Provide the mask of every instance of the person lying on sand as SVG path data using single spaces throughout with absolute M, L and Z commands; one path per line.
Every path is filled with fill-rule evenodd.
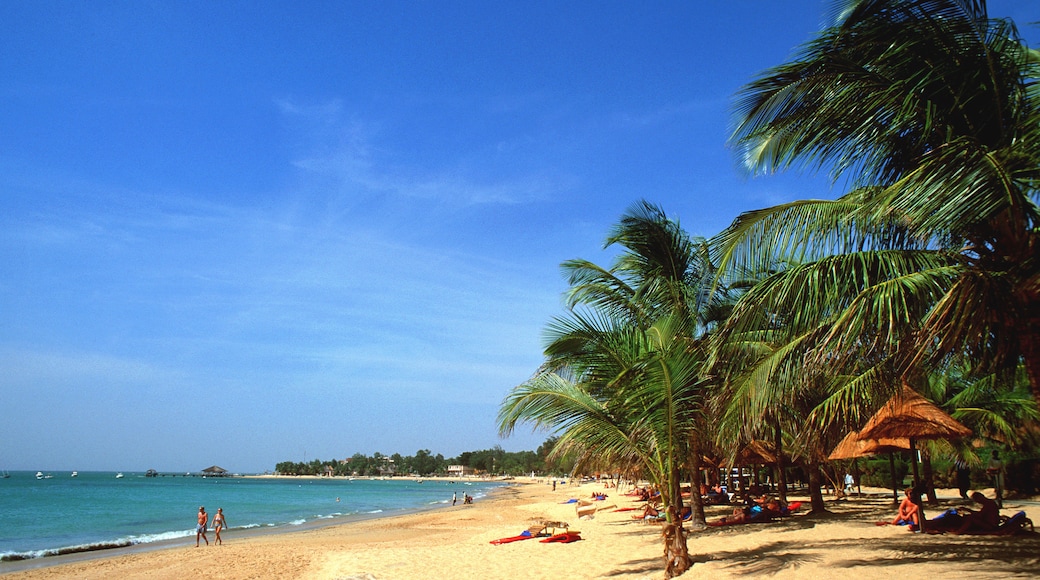
M 780 501 L 774 498 L 765 498 L 762 504 L 755 502 L 754 505 L 734 508 L 731 515 L 723 517 L 711 525 L 723 525 L 769 521 L 784 514 L 784 509 Z
M 651 503 L 647 503 L 643 509 L 641 515 L 632 515 L 633 519 L 652 519 L 659 518 L 661 514 L 660 510 Z

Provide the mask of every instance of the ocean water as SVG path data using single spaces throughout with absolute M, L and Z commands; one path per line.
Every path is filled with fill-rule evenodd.
M 450 505 L 453 491 L 461 504 L 464 493 L 479 499 L 503 482 L 454 482 L 400 478 L 381 480 L 335 478 L 261 478 L 145 477 L 143 473 L 126 473 L 119 479 L 114 472 L 82 472 L 75 478 L 68 472 L 54 473 L 52 478 L 37 480 L 34 472 L 11 472 L 9 478 L 0 478 L 0 562 L 178 539 L 194 541 L 194 526 L 199 505 L 204 506 L 211 517 L 222 506 L 229 526 L 225 540 L 233 540 L 236 530 L 253 529 L 287 530 L 309 523 L 337 523 L 365 517 L 382 517 Z

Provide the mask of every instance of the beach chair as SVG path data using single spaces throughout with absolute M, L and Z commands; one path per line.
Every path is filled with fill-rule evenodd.
M 590 502 L 585 505 L 580 504 L 576 505 L 576 514 L 579 519 L 583 517 L 591 517 L 597 511 L 597 507 Z
M 997 529 L 986 535 L 1014 535 L 1018 533 L 1027 531 L 1032 532 L 1034 531 L 1033 523 L 1026 515 L 1025 511 L 1020 511 L 1012 516 L 1001 516 L 1001 522 Z
M 491 544 L 498 545 L 536 538 L 548 536 L 545 525 L 537 524 L 529 527 L 518 535 L 494 540 L 490 541 Z
M 544 535 L 552 536 L 570 531 L 568 522 L 560 521 L 543 521 L 542 524 Z

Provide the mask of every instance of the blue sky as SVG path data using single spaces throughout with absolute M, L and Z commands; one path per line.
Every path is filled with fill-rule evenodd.
M 448 455 L 500 445 L 510 451 L 536 448 L 548 435 L 525 428 L 504 441 L 497 436 L 496 410 L 509 389 L 531 376 L 541 362 L 542 329 L 562 308 L 560 262 L 579 257 L 609 264 L 601 242 L 621 214 L 640 198 L 657 203 L 694 235 L 711 236 L 744 211 L 793 199 L 837 194 L 822 176 L 793 175 L 747 178 L 726 147 L 732 97 L 753 75 L 784 61 L 819 29 L 831 4 L 824 1 L 716 0 L 700 2 L 0 2 L 0 469 L 196 470 L 214 464 L 242 473 L 270 469 L 279 461 L 427 450 Z M 1025 23 L 1040 19 L 1030 1 L 989 2 L 991 16 L 1013 16 L 1034 47 L 1039 34 Z

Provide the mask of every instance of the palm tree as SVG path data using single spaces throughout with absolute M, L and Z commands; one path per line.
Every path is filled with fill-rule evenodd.
M 1036 423 L 1040 418 L 1040 410 L 1029 392 L 1027 378 L 1021 365 L 1010 378 L 991 375 L 973 378 L 967 370 L 959 367 L 952 367 L 930 376 L 928 395 L 954 418 L 971 429 L 978 436 L 1014 447 L 1028 440 L 1023 435 L 1023 431 L 1029 423 Z M 976 451 L 966 444 L 964 451 L 974 456 Z
M 610 270 L 580 259 L 563 264 L 571 285 L 568 314 L 549 325 L 545 364 L 531 380 L 515 388 L 507 397 L 498 415 L 502 434 L 509 434 L 520 421 L 560 431 L 560 449 L 579 450 L 622 465 L 638 463 L 648 478 L 660 488 L 668 519 L 664 529 L 666 572 L 670 577 L 680 574 L 691 566 L 681 515 L 683 507 L 680 485 L 684 467 L 697 474 L 699 466 L 699 421 L 705 390 L 703 352 L 694 337 L 704 328 L 697 314 L 714 304 L 705 290 L 714 274 L 706 262 L 706 244 L 689 238 L 677 223 L 668 219 L 660 209 L 644 202 L 629 210 L 608 238 L 608 246 L 616 244 L 625 248 Z M 694 493 L 694 513 L 703 524 L 703 509 Z
M 557 339 L 551 347 L 574 344 L 578 333 L 589 337 L 581 353 L 572 353 L 568 367 L 575 375 L 571 378 L 544 367 L 530 380 L 512 390 L 502 405 L 499 417 L 500 429 L 505 436 L 511 433 L 519 422 L 530 422 L 536 426 L 558 430 L 561 434 L 557 450 L 580 448 L 604 461 L 626 464 L 634 460 L 660 491 L 667 518 L 664 529 L 666 568 L 669 577 L 681 574 L 691 565 L 681 518 L 682 500 L 680 489 L 686 433 L 682 422 L 683 408 L 696 406 L 696 392 L 688 387 L 696 381 L 700 366 L 695 352 L 688 349 L 681 338 L 683 330 L 674 326 L 676 319 L 664 318 L 647 330 L 620 325 L 579 328 L 585 321 Z
M 762 268 L 779 260 L 796 263 L 750 291 L 733 312 L 726 336 L 770 329 L 776 345 L 790 345 L 803 360 L 797 369 L 812 378 L 842 376 L 810 417 L 819 425 L 835 421 L 854 424 L 887 394 L 885 377 L 919 375 L 962 358 L 979 374 L 1006 371 L 1025 363 L 1034 398 L 1040 401 L 1040 213 L 1035 203 L 1040 187 L 1040 93 L 1033 84 L 1040 75 L 1040 58 L 1023 44 L 1012 22 L 989 18 L 984 1 L 932 0 L 863 0 L 838 3 L 838 23 L 805 46 L 797 60 L 771 70 L 747 86 L 740 95 L 734 143 L 748 168 L 757 173 L 801 164 L 828 168 L 836 179 L 845 178 L 854 188 L 838 199 L 799 201 L 742 215 L 712 242 L 719 270 Z

